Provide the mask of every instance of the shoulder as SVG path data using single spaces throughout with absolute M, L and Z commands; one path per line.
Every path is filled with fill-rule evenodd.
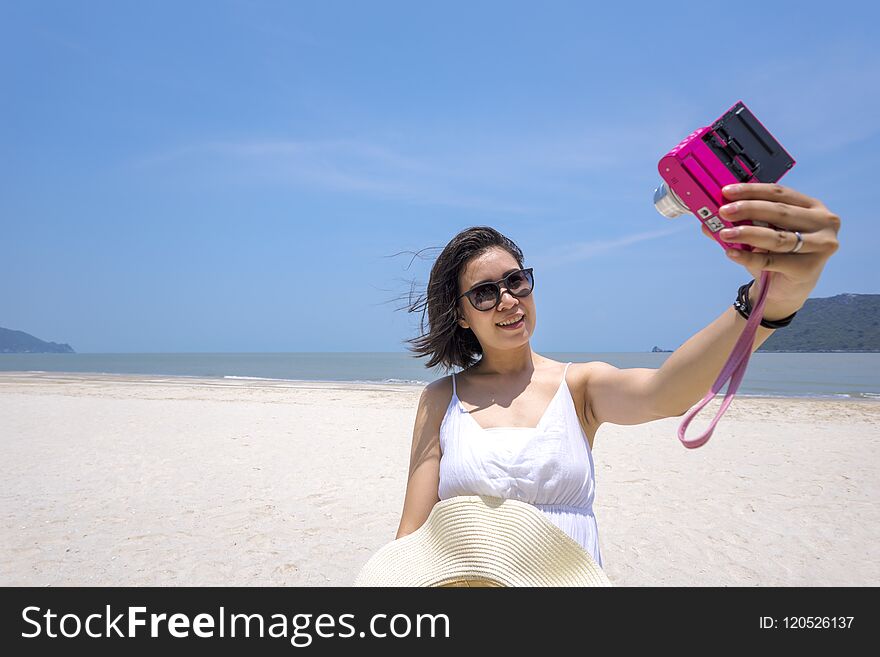
M 447 396 L 451 398 L 453 388 L 452 379 L 452 375 L 448 375 L 430 382 L 423 390 L 423 396 L 428 396 L 432 398 Z
M 559 378 L 564 371 L 567 384 L 573 395 L 585 390 L 589 380 L 590 375 L 597 366 L 601 366 L 606 364 L 599 362 L 570 362 L 566 361 L 562 362 L 553 360 L 548 358 L 544 358 L 543 365 L 544 373 L 541 377 L 548 382 L 552 382 L 554 386 L 559 386 Z
M 589 400 L 590 381 L 610 369 L 616 369 L 610 364 L 599 361 L 591 361 L 589 362 L 572 362 L 568 369 L 566 380 L 579 411 L 583 411 L 584 419 L 591 423 L 595 420 L 591 412 Z
M 433 381 L 422 389 L 418 405 L 430 414 L 439 414 L 441 418 L 447 407 L 451 401 L 453 388 L 452 383 L 452 375 L 448 375 Z
M 600 361 L 591 361 L 589 362 L 572 362 L 568 370 L 567 380 L 579 382 L 583 384 L 588 384 L 591 377 L 619 369 L 608 363 Z
M 572 362 L 568 367 L 566 376 L 566 380 L 569 386 L 574 392 L 574 387 L 581 389 L 585 389 L 589 381 L 591 374 L 606 364 L 598 361 L 590 362 Z M 566 366 L 563 362 L 562 367 Z
M 656 374 L 658 370 L 649 368 L 618 368 L 611 364 L 599 361 L 580 364 L 575 383 L 581 390 L 584 413 L 591 425 L 598 426 L 605 422 L 626 425 L 640 424 L 671 416 L 658 410 L 662 394 L 657 385 Z
M 415 415 L 412 449 L 412 454 L 424 454 L 436 451 L 438 457 L 441 451 L 440 446 L 440 433 L 443 421 L 451 400 L 451 377 L 447 376 L 434 381 L 422 388 Z

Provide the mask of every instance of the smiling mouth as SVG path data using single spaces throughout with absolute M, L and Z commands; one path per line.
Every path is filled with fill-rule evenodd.
M 514 323 L 505 325 L 499 324 L 495 325 L 502 329 L 506 329 L 517 328 L 522 325 L 524 321 L 525 315 L 522 315 L 519 320 Z

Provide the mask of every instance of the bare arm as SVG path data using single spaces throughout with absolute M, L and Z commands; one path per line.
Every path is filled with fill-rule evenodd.
M 733 308 L 729 307 L 724 313 L 708 326 L 693 336 L 668 357 L 657 373 L 657 385 L 661 392 L 660 406 L 670 415 L 683 415 L 709 392 L 742 333 L 747 321 Z M 774 329 L 769 329 L 759 325 L 751 347 L 751 352 L 755 351 L 774 333 Z M 763 316 L 777 319 L 786 316 L 798 308 L 775 309 L 770 313 L 765 312 Z M 754 305 L 757 299 L 752 291 L 751 301 Z
M 670 416 L 661 409 L 662 395 L 657 386 L 656 374 L 659 370 L 647 368 L 632 368 L 620 369 L 607 363 L 597 361 L 590 363 L 586 373 L 586 390 L 587 418 L 592 417 L 593 424 L 597 427 L 606 422 L 622 425 L 637 425 Z
M 692 337 L 669 357 L 659 369 L 639 368 L 619 369 L 606 363 L 594 362 L 588 376 L 588 398 L 597 426 L 604 422 L 627 425 L 638 424 L 658 419 L 682 416 L 709 391 L 747 323 L 731 306 L 714 322 Z M 755 352 L 772 334 L 774 330 L 759 326 L 751 350 Z M 797 309 L 777 307 L 763 316 L 783 317 Z M 756 283 L 750 291 L 750 299 L 753 305 L 757 302 Z
M 439 437 L 439 429 L 448 401 L 444 404 L 445 397 L 451 395 L 451 386 L 445 378 L 433 382 L 424 389 L 420 397 L 414 426 L 407 485 L 403 509 L 396 539 L 411 533 L 423 525 L 434 505 L 438 502 L 440 450 Z M 448 395 L 443 394 L 448 386 Z

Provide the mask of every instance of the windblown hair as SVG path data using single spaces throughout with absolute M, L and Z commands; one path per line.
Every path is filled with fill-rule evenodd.
M 457 320 L 462 317 L 459 303 L 469 303 L 466 298 L 459 299 L 459 277 L 469 261 L 493 247 L 499 247 L 508 251 L 516 260 L 519 267 L 523 267 L 524 257 L 520 248 L 510 239 L 491 227 L 477 226 L 460 231 L 443 249 L 433 265 L 425 294 L 409 305 L 408 312 L 422 312 L 420 327 L 422 335 L 406 341 L 417 357 L 430 357 L 424 367 L 429 368 L 440 365 L 449 371 L 456 367 L 466 369 L 478 361 L 483 352 L 482 347 L 471 329 L 461 327 Z M 427 332 L 425 328 L 425 310 L 427 310 L 428 321 Z

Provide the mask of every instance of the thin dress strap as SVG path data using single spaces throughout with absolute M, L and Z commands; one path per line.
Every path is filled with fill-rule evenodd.
M 457 396 L 456 390 L 455 373 L 452 373 L 453 396 Z M 563 381 L 565 381 L 567 374 L 568 367 L 572 364 L 572 362 L 568 362 L 565 367 L 563 375 Z

